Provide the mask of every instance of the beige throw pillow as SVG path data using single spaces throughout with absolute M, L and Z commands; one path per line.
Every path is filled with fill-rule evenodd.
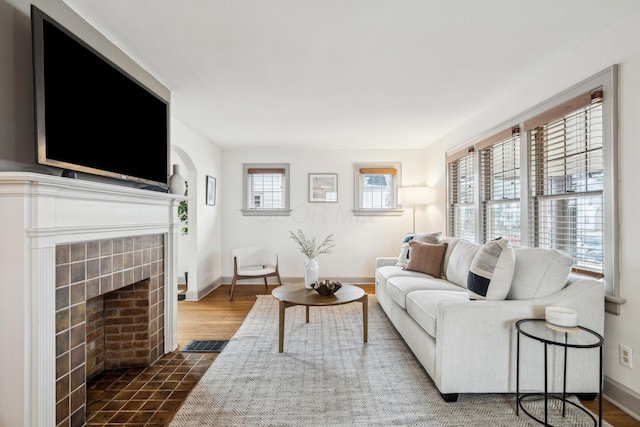
M 404 269 L 406 270 L 419 272 L 430 275 L 436 278 L 441 278 L 443 273 L 444 256 L 448 245 L 447 243 L 436 244 L 417 242 L 416 240 L 409 242 L 410 248 L 410 257 L 408 262 Z

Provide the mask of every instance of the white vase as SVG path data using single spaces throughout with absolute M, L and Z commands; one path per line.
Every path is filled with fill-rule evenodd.
M 304 271 L 305 287 L 308 289 L 313 289 L 311 284 L 318 281 L 319 273 L 319 267 L 316 257 L 311 259 L 307 259 L 304 263 Z
M 179 195 L 184 196 L 185 192 L 185 183 L 184 179 L 180 174 L 180 166 L 174 163 L 173 168 L 173 173 L 169 180 L 169 189 L 171 194 L 175 194 Z

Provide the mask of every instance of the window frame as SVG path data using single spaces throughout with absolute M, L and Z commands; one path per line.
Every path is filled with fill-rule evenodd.
M 519 125 L 522 131 L 520 137 L 520 187 L 521 191 L 520 204 L 521 245 L 526 246 L 532 245 L 529 214 L 531 202 L 529 177 L 530 171 L 529 134 L 526 130 L 525 122 L 544 113 L 549 113 L 561 105 L 582 94 L 599 88 L 603 91 L 602 110 L 603 123 L 602 127 L 604 167 L 604 187 L 603 202 L 604 206 L 603 231 L 603 246 L 604 260 L 602 281 L 605 289 L 605 304 L 607 312 L 619 315 L 621 304 L 625 304 L 625 299 L 620 296 L 619 270 L 618 167 L 618 66 L 615 64 L 597 74 L 523 112 L 473 139 L 481 141 L 510 126 Z M 481 229 L 481 206 L 478 189 L 480 168 L 476 167 L 476 221 L 477 225 L 476 242 L 484 235 Z M 456 153 L 462 148 L 471 145 L 467 142 L 457 147 L 453 147 L 449 152 Z M 447 204 L 449 207 L 449 182 L 447 182 Z M 479 154 L 475 154 L 476 166 L 480 165 Z M 448 160 L 447 162 L 447 180 L 448 178 Z M 450 221 L 448 214 L 446 221 Z M 447 223 L 447 229 L 451 229 Z
M 289 163 L 248 163 L 243 165 L 243 203 L 242 212 L 243 216 L 288 216 L 291 214 L 290 203 L 290 182 Z M 262 195 L 257 194 L 250 192 L 249 188 L 251 169 L 278 170 L 284 170 L 283 182 L 285 187 L 282 191 L 282 196 L 284 200 L 284 208 L 262 208 L 258 209 L 250 207 L 249 198 L 259 196 L 262 200 Z
M 517 205 L 516 213 L 518 226 L 517 236 L 510 235 L 512 243 L 516 244 L 521 242 L 521 226 L 520 222 L 521 214 L 520 209 L 522 194 L 522 189 L 520 182 L 522 174 L 520 156 L 520 143 L 521 135 L 519 126 L 512 126 L 474 145 L 478 158 L 479 164 L 477 173 L 480 215 L 479 233 L 485 242 L 500 236 L 489 233 L 491 215 L 488 213 L 492 206 L 500 206 Z M 505 165 L 512 166 L 511 173 L 515 178 L 517 172 L 517 183 L 510 197 L 495 198 L 494 194 L 498 191 L 493 179 L 498 175 L 503 175 L 510 170 L 504 169 Z M 514 144 L 515 148 L 512 153 L 514 162 L 501 162 L 502 168 L 494 168 L 495 150 L 500 148 L 504 153 L 505 147 L 510 144 Z M 509 220 L 508 226 L 514 227 Z
M 447 182 L 447 226 L 448 234 L 453 237 L 457 237 L 473 241 L 477 240 L 478 232 L 478 195 L 477 158 L 474 146 L 469 146 L 457 151 L 451 155 L 447 156 L 446 178 Z M 460 197 L 453 197 L 452 191 L 455 191 L 452 187 L 454 179 L 452 168 L 456 167 L 460 170 L 460 163 L 463 161 L 471 163 L 472 180 L 471 197 L 465 197 L 465 202 L 460 202 Z M 473 222 L 472 227 L 473 231 L 473 235 L 466 234 L 462 235 L 456 232 L 458 224 L 456 220 L 458 209 L 459 206 L 466 207 L 471 207 L 473 210 Z M 456 175 L 455 183 L 458 196 L 462 193 L 460 187 L 462 183 L 459 171 Z
M 589 188 L 589 179 L 586 175 L 594 172 L 603 179 L 606 166 L 604 155 L 605 137 L 598 132 L 598 111 L 603 114 L 603 95 L 602 90 L 597 89 L 586 92 L 571 100 L 525 123 L 529 153 L 529 179 L 535 178 L 528 190 L 530 203 L 529 222 L 530 236 L 528 240 L 544 247 L 554 247 L 564 251 L 577 258 L 574 272 L 599 278 L 603 277 L 604 271 L 589 268 L 587 259 L 583 256 L 579 241 L 588 238 L 589 221 L 581 222 L 578 218 L 586 219 L 589 208 L 585 207 L 591 204 L 590 200 L 597 199 L 599 207 L 595 211 L 602 210 L 603 215 L 595 218 L 604 220 L 604 185 L 598 185 L 596 178 L 592 184 L 596 188 Z M 546 209 L 550 211 L 549 215 L 541 218 L 535 212 Z M 573 189 L 567 189 L 567 182 L 574 182 Z M 574 186 L 579 181 L 583 181 L 582 185 Z M 604 254 L 604 241 L 601 247 Z M 566 243 L 575 240 L 573 244 Z
M 398 202 L 398 190 L 402 185 L 402 166 L 401 162 L 386 162 L 384 163 L 358 163 L 354 165 L 354 208 L 353 212 L 354 216 L 401 216 L 404 211 Z M 378 169 L 382 170 L 387 169 L 395 169 L 395 179 L 392 197 L 395 199 L 392 208 L 364 208 L 361 203 L 363 191 L 361 169 Z

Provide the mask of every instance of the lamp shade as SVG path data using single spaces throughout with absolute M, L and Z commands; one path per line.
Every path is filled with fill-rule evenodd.
M 414 186 L 410 187 L 403 187 L 399 188 L 398 197 L 399 203 L 402 205 L 423 205 L 428 204 L 428 187 L 421 187 Z

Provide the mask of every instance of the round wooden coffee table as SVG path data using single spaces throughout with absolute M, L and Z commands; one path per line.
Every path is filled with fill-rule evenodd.
M 367 343 L 368 335 L 368 296 L 363 289 L 353 285 L 345 284 L 337 291 L 333 295 L 327 296 L 323 296 L 314 290 L 305 288 L 304 284 L 289 284 L 276 287 L 272 292 L 272 295 L 279 300 L 279 352 L 282 353 L 284 346 L 284 335 L 285 309 L 292 306 L 301 305 L 306 307 L 306 323 L 309 323 L 309 306 L 332 306 L 356 302 L 362 302 L 363 322 L 363 340 Z

